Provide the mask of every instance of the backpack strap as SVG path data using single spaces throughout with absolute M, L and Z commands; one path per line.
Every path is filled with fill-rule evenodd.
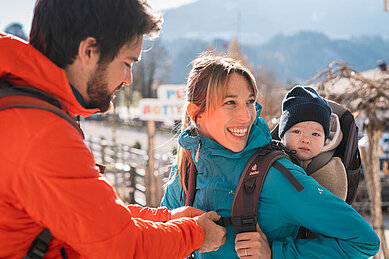
M 302 226 L 301 226 L 298 233 L 296 237 L 296 239 L 314 239 L 320 236 L 322 236 L 318 234 Z
M 332 158 L 335 152 L 335 149 L 325 152 L 321 153 L 314 157 L 305 170 L 305 172 L 308 174 L 306 175 L 310 175 L 318 170 L 328 163 Z
M 187 206 L 193 206 L 193 205 L 196 189 L 197 170 L 195 164 L 192 162 L 191 161 L 187 175 L 188 176 L 187 183 L 187 193 L 184 198 L 184 205 Z
M 18 86 L 11 87 L 7 85 L 4 81 L 0 81 L 0 86 L 3 87 L 0 91 L 0 110 L 12 108 L 39 109 L 48 111 L 53 113 L 69 122 L 81 135 L 84 139 L 84 135 L 80 127 L 74 119 L 70 115 L 65 106 L 64 106 L 55 98 L 38 89 L 28 87 Z
M 298 192 L 302 191 L 304 188 L 287 168 L 276 160 L 283 158 L 291 159 L 289 154 L 286 153 L 280 143 L 271 143 L 273 144 L 258 149 L 256 153 L 254 153 L 247 163 L 241 177 L 235 192 L 232 208 L 232 217 L 221 217 L 216 223 L 223 226 L 233 225 L 235 233 L 250 232 L 256 232 L 258 202 L 264 181 L 264 180 L 271 166 L 272 166 L 279 170 L 287 179 Z M 193 162 L 191 163 L 188 171 L 186 182 L 187 182 L 188 192 L 184 199 L 184 206 L 192 206 L 196 190 L 196 186 L 197 170 Z
M 49 249 L 49 243 L 53 236 L 52 235 L 48 228 L 46 228 L 42 230 L 42 231 L 34 241 L 30 248 L 28 252 L 23 258 L 24 259 L 39 259 L 44 258 Z
M 22 259 L 43 259 L 44 257 L 47 253 L 49 249 L 49 243 L 52 239 L 53 237 L 49 229 L 48 228 L 44 228 L 33 242 L 28 252 Z M 60 253 L 62 258 L 64 259 L 68 259 L 66 252 L 64 248 L 60 248 Z
M 279 170 L 287 179 L 292 185 L 296 190 L 298 192 L 300 192 L 305 189 L 304 188 L 303 186 L 289 170 L 279 162 L 277 161 L 275 161 L 272 166 Z
M 285 153 L 279 150 L 274 150 L 269 152 L 269 149 L 260 148 L 250 159 L 246 165 L 241 177 L 235 193 L 232 209 L 232 213 L 231 222 L 236 233 L 249 232 L 255 232 L 257 223 L 257 213 L 259 198 L 265 178 L 270 168 L 273 164 L 282 174 L 286 176 L 293 186 L 298 192 L 302 191 L 304 188 L 292 174 L 292 173 L 276 160 L 283 158 L 289 158 Z M 230 221 L 226 219 L 225 222 Z
M 62 105 L 60 101 L 40 90 L 34 88 L 19 86 L 10 86 L 7 82 L 0 80 L 0 111 L 11 108 L 16 108 L 39 109 L 48 111 L 53 113 L 70 123 L 81 135 L 84 140 L 84 135 L 82 130 L 76 121 L 71 116 L 65 106 Z M 27 254 L 22 259 L 40 259 L 45 256 L 49 249 L 49 242 L 53 237 L 49 229 L 45 228 L 33 242 Z M 62 247 L 60 250 L 62 258 L 67 259 L 66 251 Z M 103 174 L 104 169 L 100 167 L 100 170 Z

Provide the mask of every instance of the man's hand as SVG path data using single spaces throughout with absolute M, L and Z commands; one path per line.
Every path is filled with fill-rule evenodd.
M 236 235 L 235 244 L 235 249 L 239 258 L 271 258 L 271 249 L 268 241 L 265 235 L 261 230 L 257 223 L 257 232 L 248 232 L 240 233 Z
M 181 207 L 171 210 L 171 219 L 175 219 L 183 217 L 194 217 L 199 216 L 205 213 L 205 211 L 193 207 L 187 206 L 183 206 L 185 207 Z
M 202 246 L 197 250 L 201 253 L 215 251 L 222 245 L 226 242 L 226 230 L 224 227 L 217 225 L 214 221 L 220 220 L 220 216 L 216 212 L 212 211 L 204 214 L 200 216 L 195 217 L 198 224 L 204 229 L 205 237 Z

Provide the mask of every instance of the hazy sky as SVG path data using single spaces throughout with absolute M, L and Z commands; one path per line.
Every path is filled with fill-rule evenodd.
M 27 35 L 30 29 L 34 6 L 35 0 L 0 0 L 0 31 L 4 31 L 9 24 L 13 22 L 18 22 L 22 24 Z M 150 6 L 155 10 L 162 10 L 172 8 L 188 3 L 193 2 L 198 0 L 147 0 Z

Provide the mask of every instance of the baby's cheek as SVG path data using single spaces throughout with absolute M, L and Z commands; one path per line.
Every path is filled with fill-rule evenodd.
M 291 139 L 287 139 L 282 142 L 289 150 L 296 150 L 297 148 L 297 147 L 294 142 L 294 141 L 291 140 Z

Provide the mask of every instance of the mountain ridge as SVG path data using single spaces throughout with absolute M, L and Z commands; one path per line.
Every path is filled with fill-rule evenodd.
M 238 1 L 232 0 L 200 0 L 195 2 L 172 9 L 165 10 L 165 22 L 162 35 L 165 39 L 172 40 L 180 38 L 196 38 L 209 41 L 215 38 L 230 39 L 234 37 L 246 44 L 252 42 L 263 43 L 278 34 L 291 35 L 303 30 L 308 31 L 317 31 L 325 34 L 333 38 L 348 38 L 354 35 L 373 35 L 377 34 L 382 36 L 389 35 L 389 13 L 384 13 L 382 1 L 352 0 L 345 0 L 339 1 L 335 0 L 319 1 L 302 0 L 290 1 L 277 0 L 269 1 L 243 0 Z
M 256 67 L 273 70 L 278 81 L 283 82 L 290 81 L 301 83 L 311 78 L 318 72 L 326 68 L 331 61 L 340 60 L 347 62 L 350 66 L 358 71 L 362 71 L 377 67 L 377 60 L 383 60 L 388 62 L 389 54 L 389 41 L 380 36 L 355 36 L 348 39 L 333 39 L 323 33 L 310 31 L 301 31 L 291 35 L 278 34 L 264 43 L 259 44 L 248 44 L 240 43 L 241 52 L 248 57 L 248 63 Z M 219 52 L 226 52 L 226 47 L 230 42 L 222 39 L 216 39 L 208 41 L 185 39 L 167 40 L 161 37 L 161 42 L 166 48 L 171 60 L 170 72 L 167 76 L 169 83 L 185 83 L 187 75 L 190 69 L 190 62 L 199 54 L 211 46 Z

